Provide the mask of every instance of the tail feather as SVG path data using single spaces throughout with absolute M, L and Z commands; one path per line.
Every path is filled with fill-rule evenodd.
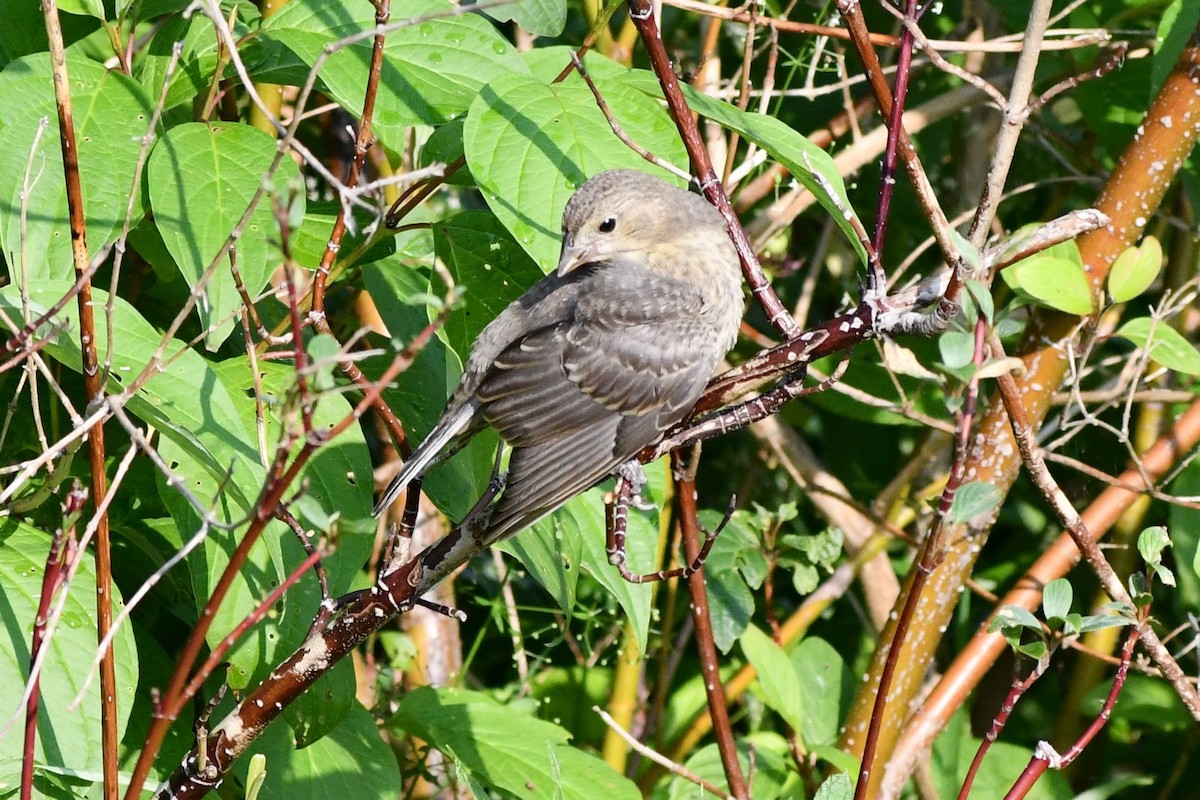
M 474 403 L 466 403 L 451 415 L 444 416 L 403 466 L 384 492 L 373 510 L 373 516 L 378 517 L 390 506 L 409 483 L 422 474 L 442 457 L 444 448 L 456 437 L 467 431 L 476 411 Z M 450 454 L 460 448 L 454 447 Z

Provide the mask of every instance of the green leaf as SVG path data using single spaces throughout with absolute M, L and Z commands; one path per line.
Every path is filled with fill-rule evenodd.
M 842 771 L 832 775 L 823 782 L 814 796 L 814 800 L 849 800 L 853 795 L 853 786 L 850 776 Z
M 49 54 L 38 53 L 9 64 L 0 74 L 0 136 L 5 144 L 0 150 L 0 238 L 6 262 L 15 282 L 40 288 L 44 281 L 73 277 L 70 227 Z M 87 243 L 92 257 L 119 237 L 132 194 L 131 222 L 134 226 L 143 217 L 142 192 L 132 184 L 142 137 L 150 132 L 151 102 L 137 82 L 96 62 L 70 57 L 67 63 L 74 109 L 75 132 L 87 230 Z M 49 120 L 39 139 L 39 120 Z M 27 174 L 30 194 L 22 200 Z
M 1162 553 L 1171 543 L 1166 528 L 1159 526 L 1153 526 L 1142 531 L 1138 539 L 1138 548 L 1148 567 L 1164 585 L 1174 587 L 1176 583 L 1173 572 L 1162 563 Z
M 481 330 L 510 303 L 544 276 L 539 267 L 515 241 L 494 215 L 486 212 L 465 212 L 435 224 L 433 228 L 435 248 L 438 256 L 447 266 L 456 281 L 466 288 L 462 303 L 448 317 L 444 330 L 448 342 L 465 362 L 471 347 Z
M 1003 494 L 999 488 L 990 484 L 976 481 L 963 484 L 955 492 L 951 507 L 947 515 L 947 522 L 951 524 L 961 524 L 991 513 L 999 505 L 1003 498 Z
M 800 676 L 786 652 L 758 627 L 750 624 L 739 639 L 743 652 L 756 672 L 756 679 L 763 692 L 763 698 L 767 705 L 781 715 L 794 730 L 802 731 L 803 727 Z
M 574 611 L 576 589 L 582 557 L 583 537 L 576 516 L 567 509 L 561 509 L 550 517 L 539 522 L 519 535 L 496 544 L 498 548 L 517 557 L 529 573 L 553 598 L 563 613 L 569 615 Z
M 831 156 L 784 122 L 771 116 L 741 110 L 729 103 L 705 95 L 685 83 L 681 85 L 685 99 L 692 110 L 739 134 L 765 150 L 788 169 L 789 173 L 812 193 L 843 231 L 859 256 L 862 263 L 866 264 L 866 253 L 854 229 L 854 212 L 839 171 Z M 661 86 L 653 74 L 643 70 L 630 71 L 623 81 L 658 99 L 662 98 Z
M 101 774 L 100 680 L 97 673 L 77 709 L 69 709 L 91 667 L 96 644 L 95 561 L 90 550 L 79 554 L 80 564 L 69 589 L 59 626 L 43 646 L 48 648 L 41 679 L 35 762 Z M 0 641 L 0 686 L 4 687 L 3 715 L 7 719 L 16 709 L 28 676 L 30 637 L 42 590 L 42 576 L 51 542 L 50 534 L 8 517 L 0 521 L 0 602 L 6 621 Z M 132 628 L 127 622 L 119 629 L 113 644 L 118 694 L 116 727 L 118 738 L 124 734 L 138 684 L 139 661 Z M 19 724 L 0 740 L 0 784 L 13 788 L 19 784 L 23 743 Z M 114 586 L 113 617 L 123 608 Z
M 979 314 L 990 326 L 994 320 L 994 303 L 989 286 L 979 280 L 969 279 L 964 282 L 970 298 L 978 308 Z
M 564 31 L 567 17 L 567 3 L 563 0 L 520 0 L 511 4 L 492 5 L 483 9 L 486 14 L 499 21 L 514 21 L 522 28 L 530 33 L 540 36 L 557 37 Z
M 1064 312 L 1081 315 L 1091 314 L 1094 310 L 1091 286 L 1082 267 L 1067 259 L 1048 254 L 1053 252 L 1049 250 L 1031 257 L 1005 269 L 1001 274 L 1010 285 L 1020 289 L 1045 305 Z
M 1153 526 L 1144 529 L 1139 535 L 1137 545 L 1139 552 L 1148 565 L 1156 565 L 1161 563 L 1163 553 L 1171 544 L 1166 528 L 1162 526 Z
M 105 11 L 101 0 L 60 0 L 57 4 L 60 11 L 70 14 L 90 16 L 100 20 L 106 19 Z
M 1047 620 L 1064 619 L 1070 611 L 1073 595 L 1073 591 L 1069 582 L 1063 578 L 1059 578 L 1047 583 L 1043 590 L 1042 604 L 1043 612 Z
M 858 686 L 840 654 L 826 640 L 808 635 L 791 652 L 791 659 L 800 678 L 801 690 L 800 708 L 803 724 L 798 729 L 804 743 L 809 748 L 835 744 L 838 738 L 840 722 L 848 710 Z
M 1123 616 L 1107 615 L 1084 615 L 1078 626 L 1080 633 L 1086 633 L 1091 631 L 1115 627 L 1120 627 L 1129 626 L 1135 624 L 1133 620 Z
M 1127 302 L 1139 296 L 1151 286 L 1161 270 L 1163 259 L 1161 244 L 1155 237 L 1147 235 L 1140 245 L 1127 248 L 1115 260 L 1109 272 L 1107 283 L 1108 291 L 1114 302 L 1119 303 Z
M 426 19 L 387 34 L 372 129 L 384 144 L 396 152 L 404 151 L 406 130 L 414 124 L 438 125 L 462 115 L 486 83 L 503 74 L 528 72 L 514 48 L 486 19 L 476 13 Z M 274 82 L 302 85 L 311 67 L 328 47 L 347 37 L 373 29 L 375 22 L 374 8 L 368 0 L 348 0 L 333 4 L 317 0 L 294 0 L 263 23 L 258 68 Z M 373 44 L 371 37 L 339 50 L 325 61 L 320 71 L 320 84 L 344 108 L 357 116 L 363 107 Z M 452 12 L 455 6 L 442 0 L 401 0 L 390 5 L 392 22 Z M 288 51 L 304 65 L 298 70 Z
M 451 756 L 478 781 L 521 798 L 561 798 L 565 800 L 589 800 L 598 796 L 615 800 L 640 800 L 641 795 L 634 784 L 596 757 L 567 745 L 568 734 L 559 726 L 522 714 L 513 707 L 499 704 L 480 693 L 450 689 L 419 688 L 404 695 L 395 714 L 387 724 L 389 728 L 403 730 Z
M 938 345 L 943 364 L 948 368 L 952 370 L 963 368 L 972 363 L 974 357 L 975 341 L 974 333 L 955 330 L 947 330 L 938 337 Z
M 341 351 L 341 346 L 335 337 L 329 334 L 318 334 L 309 341 L 306 347 L 307 353 L 310 361 L 309 366 L 312 371 L 310 389 L 319 392 L 329 391 L 334 388 L 334 371 L 338 366 L 338 361 Z
M 710 605 L 710 615 L 716 644 L 722 652 L 728 653 L 749 625 L 755 609 L 754 593 L 750 589 L 745 571 L 757 577 L 756 561 L 762 557 L 760 546 L 756 539 L 748 536 L 745 528 L 740 528 L 731 522 L 715 541 L 704 567 Z M 710 530 L 721 521 L 720 512 L 705 510 L 700 513 L 701 523 Z
M 351 797 L 364 800 L 395 798 L 401 777 L 396 758 L 382 738 L 371 713 L 354 701 L 342 721 L 325 736 L 314 743 L 305 745 L 284 725 L 271 725 L 253 746 L 252 751 L 266 755 L 266 777 L 260 798 L 286 797 L 290 800 L 327 800 L 331 797 Z M 239 771 L 244 770 L 249 757 L 239 760 Z
M 1127 339 L 1140 348 L 1147 350 L 1149 357 L 1163 366 L 1181 373 L 1192 375 L 1200 375 L 1200 351 L 1167 323 L 1147 317 L 1141 317 L 1126 322 L 1113 334 Z
M 1040 621 L 1029 611 L 1019 606 L 1013 605 L 1006 605 L 999 610 L 988 625 L 988 632 L 995 632 L 1007 628 L 1023 628 L 1035 630 L 1040 633 L 1042 629 Z
M 763 732 L 737 739 L 735 743 L 737 758 L 744 776 L 753 774 L 753 798 L 774 798 L 803 797 L 803 791 L 795 772 L 789 769 L 791 758 L 786 741 L 778 734 Z M 693 753 L 684 764 L 688 770 L 718 787 L 726 787 L 726 779 L 719 748 L 716 744 L 708 744 Z M 676 777 L 670 782 L 667 795 L 670 800 L 696 800 L 712 796 L 687 779 Z
M 545 273 L 557 264 L 561 237 L 561 216 L 570 195 L 586 178 L 603 170 L 621 167 L 650 171 L 677 184 L 679 180 L 651 166 L 615 136 L 589 90 L 576 73 L 560 84 L 549 85 L 528 76 L 509 74 L 486 85 L 472 104 L 463 135 L 468 163 L 492 211 Z M 686 156 L 673 124 L 660 105 L 636 90 L 615 81 L 603 81 L 600 88 L 627 135 L 662 158 L 676 164 L 686 163 Z
M 276 155 L 275 138 L 248 125 L 229 123 L 206 124 L 193 123 L 173 127 L 157 144 L 148 163 L 146 175 L 155 223 L 167 248 L 190 287 L 195 287 L 243 216 Z M 262 197 L 237 239 L 236 263 L 246 290 L 253 299 L 261 290 L 280 260 L 277 249 L 267 247 L 270 239 L 278 240 L 279 230 L 269 192 Z M 222 257 L 206 286 L 198 310 L 202 325 L 208 329 L 206 345 L 214 351 L 232 332 L 235 313 L 242 305 L 227 256 Z M 299 188 L 303 186 L 295 161 L 285 158 L 271 180 L 275 186 Z M 289 205 L 294 198 L 283 191 L 275 193 Z

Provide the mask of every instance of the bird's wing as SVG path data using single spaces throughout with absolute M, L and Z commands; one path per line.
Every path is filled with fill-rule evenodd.
M 497 355 L 475 389 L 484 418 L 513 447 L 526 447 L 560 438 L 592 425 L 613 413 L 628 416 L 655 415 L 662 429 L 679 420 L 694 403 L 722 354 L 711 325 L 697 315 L 703 301 L 698 290 L 653 275 L 624 273 L 621 285 L 592 285 L 581 291 L 574 316 L 524 334 Z
M 662 431 L 682 418 L 696 401 L 721 354 L 712 327 L 689 313 L 689 303 L 656 308 L 656 316 L 634 324 L 628 315 L 587 315 L 527 335 L 500 354 L 477 390 L 483 416 L 513 447 L 506 486 L 489 526 L 489 539 L 495 540 L 529 525 L 573 496 L 611 473 L 615 467 L 658 438 Z

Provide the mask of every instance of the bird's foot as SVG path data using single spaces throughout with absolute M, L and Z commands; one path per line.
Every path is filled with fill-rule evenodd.
M 619 465 L 616 471 L 617 476 L 628 483 L 630 487 L 630 496 L 629 505 L 641 511 L 649 511 L 656 508 L 654 503 L 644 500 L 640 493 L 642 488 L 649 482 L 640 462 L 632 459 Z

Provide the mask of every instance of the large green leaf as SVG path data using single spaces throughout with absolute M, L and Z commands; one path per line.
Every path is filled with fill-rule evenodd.
M 487 20 L 476 14 L 428 18 L 454 10 L 454 6 L 443 0 L 405 0 L 391 4 L 391 22 L 411 20 L 415 23 L 388 33 L 372 129 L 389 148 L 402 152 L 408 125 L 439 124 L 463 114 L 484 84 L 501 74 L 526 71 L 511 44 Z M 375 27 L 374 7 L 366 0 L 349 0 L 333 4 L 315 0 L 295 0 L 264 22 L 256 71 L 278 82 L 303 84 L 310 69 L 332 43 Z M 321 66 L 320 81 L 325 90 L 349 112 L 358 115 L 363 107 L 372 47 L 370 37 L 334 53 Z M 295 57 L 302 62 L 304 69 L 296 69 Z
M 511 4 L 501 4 L 485 6 L 484 10 L 490 16 L 500 21 L 514 21 L 528 32 L 540 36 L 557 37 L 564 31 L 567 15 L 567 3 L 563 0 L 519 0 Z
M 35 763 L 101 775 L 100 684 L 97 675 L 76 710 L 70 707 L 90 669 L 97 644 L 94 560 L 90 551 L 81 554 L 81 563 L 70 586 L 61 620 L 53 635 L 44 645 L 47 653 L 40 681 L 40 698 Z M 41 592 L 42 575 L 50 545 L 50 535 L 10 518 L 0 521 L 0 603 L 4 629 L 0 641 L 0 719 L 7 720 L 17 711 L 30 667 L 30 638 Z M 138 681 L 138 663 L 132 629 L 127 623 L 118 630 L 113 645 L 117 692 L 117 733 L 120 738 L 129 718 Z M 0 740 L 0 785 L 12 787 L 19 783 L 23 745 L 19 724 Z M 114 618 L 121 610 L 121 602 L 113 587 Z
M 1177 331 L 1164 321 L 1140 316 L 1125 323 L 1113 334 L 1129 340 L 1139 347 L 1146 350 L 1150 358 L 1168 368 L 1188 375 L 1200 375 L 1200 351 Z
M 344 797 L 359 800 L 392 800 L 397 797 L 401 779 L 395 756 L 381 737 L 372 715 L 351 697 L 351 704 L 345 716 L 327 735 L 313 743 L 298 738 L 284 725 L 272 725 L 238 763 L 237 770 L 243 774 L 250 755 L 258 752 L 266 755 L 266 778 L 260 797 L 287 798 L 291 800 L 327 800 L 332 797 Z
M 576 74 L 559 84 L 549 84 L 515 73 L 487 84 L 472 104 L 463 134 L 467 162 L 493 212 L 546 273 L 556 264 L 560 246 L 561 214 L 571 194 L 587 178 L 603 170 L 622 167 L 651 171 L 678 184 L 679 180 L 650 165 L 615 136 L 585 84 Z M 675 164 L 686 164 L 686 155 L 673 125 L 660 105 L 636 90 L 613 81 L 601 89 L 627 135 L 660 157 Z
M 435 224 L 433 229 L 436 251 L 464 291 L 462 302 L 451 314 L 444 329 L 446 339 L 464 361 L 480 331 L 508 305 L 544 275 L 493 214 L 483 212 L 465 212 Z
M 635 800 L 642 796 L 635 785 L 595 756 L 569 746 L 567 733 L 557 725 L 524 715 L 510 706 L 502 705 L 479 693 L 460 690 L 421 688 L 404 695 L 395 716 L 388 723 L 389 727 L 399 728 L 439 749 L 479 781 L 521 798 L 543 798 L 591 800 L 600 796 L 609 800 Z
M 73 275 L 69 218 L 49 56 L 41 52 L 9 64 L 0 75 L 0 176 L 0 243 L 15 280 L 37 287 L 47 280 Z M 92 255 L 118 238 L 132 194 L 131 224 L 136 224 L 142 217 L 141 191 L 132 186 L 141 140 L 148 132 L 152 105 L 138 83 L 93 61 L 70 58 L 68 62 L 78 155 L 87 229 L 87 242 Z M 30 193 L 22 200 L 28 176 Z M 49 121 L 45 128 L 39 127 L 42 119 Z
M 148 163 L 147 179 L 155 223 L 166 246 L 189 285 L 195 287 L 247 209 L 277 153 L 276 142 L 270 135 L 247 125 L 228 123 L 211 124 L 193 123 L 174 127 L 157 144 Z M 280 261 L 267 242 L 280 236 L 270 193 L 259 201 L 237 241 L 237 265 L 246 289 L 252 298 L 261 290 Z M 206 285 L 198 310 L 202 324 L 208 329 L 207 346 L 215 350 L 233 330 L 234 314 L 242 303 L 226 256 Z M 298 169 L 293 160 L 286 158 L 272 179 L 279 201 L 286 206 L 305 202 L 302 191 L 293 198 L 287 188 L 303 188 Z

